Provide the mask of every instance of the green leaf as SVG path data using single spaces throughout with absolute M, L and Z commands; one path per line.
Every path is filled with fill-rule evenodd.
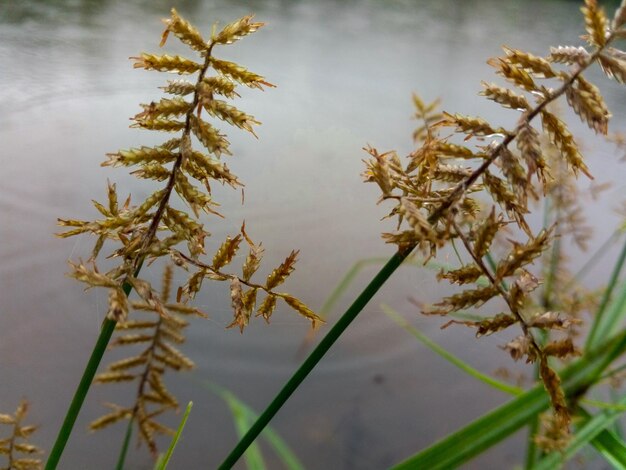
M 417 469 L 449 469 L 463 464 L 501 441 L 529 423 L 535 416 L 549 408 L 549 398 L 541 384 L 535 387 L 483 416 L 424 450 L 410 457 L 393 468 L 394 470 Z M 626 350 L 626 330 L 599 350 L 594 350 L 561 371 L 562 387 L 568 396 L 583 392 L 598 380 L 603 370 L 614 360 Z
M 239 399 L 231 392 L 209 382 L 204 381 L 204 384 L 224 400 L 231 410 L 239 438 L 245 434 L 257 419 L 258 415 L 252 409 Z M 272 429 L 272 428 L 268 427 L 263 430 L 261 435 L 267 442 L 283 464 L 288 470 L 305 470 L 305 468 L 293 452 L 280 436 Z M 244 455 L 249 470 L 264 469 L 265 465 L 259 446 L 254 442 L 248 449 Z
M 521 388 L 512 386 L 491 377 L 477 370 L 430 339 L 416 328 L 412 326 L 392 308 L 382 303 L 381 307 L 384 312 L 400 326 L 433 351 L 449 362 L 456 366 L 469 375 L 484 383 L 505 393 L 519 395 L 524 392 Z
M 602 299 L 587 339 L 586 346 L 587 349 L 592 349 L 600 345 L 604 339 L 614 333 L 615 328 L 626 315 L 626 282 L 622 283 L 621 287 L 618 291 L 617 296 L 613 302 L 610 302 L 621 272 L 626 261 L 626 239 L 618 259 L 614 266 L 608 286 L 604 291 Z
M 180 438 L 193 404 L 194 403 L 190 401 L 187 406 L 183 416 L 175 434 L 166 453 L 161 455 L 158 460 L 155 466 L 155 470 L 165 470 Z

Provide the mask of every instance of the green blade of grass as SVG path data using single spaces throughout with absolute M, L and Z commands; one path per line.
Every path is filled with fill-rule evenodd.
M 233 394 L 223 389 L 220 394 L 228 406 L 232 415 L 238 437 L 242 438 L 253 424 L 241 403 Z M 243 455 L 248 470 L 265 470 L 266 468 L 262 454 L 259 445 L 253 442 L 248 448 Z
M 607 430 L 603 430 L 591 443 L 596 450 L 616 469 L 626 469 L 626 443 L 613 431 Z
M 611 335 L 616 325 L 623 319 L 626 314 L 626 308 L 623 307 L 626 303 L 626 283 L 623 283 L 617 301 L 612 303 L 612 308 L 608 309 L 609 304 L 614 291 L 617 284 L 626 259 L 626 239 L 618 259 L 614 266 L 608 286 L 604 291 L 602 299 L 586 342 L 586 349 L 593 349 L 599 345 L 603 340 Z
M 461 465 L 501 441 L 529 423 L 537 414 L 548 409 L 550 405 L 549 398 L 542 385 L 537 386 L 486 414 L 459 430 L 450 434 L 433 445 L 393 467 L 394 470 L 418 469 L 448 469 Z M 599 350 L 595 350 L 568 366 L 561 372 L 562 388 L 568 396 L 580 394 L 597 381 L 602 372 L 616 358 L 626 350 L 626 330 Z
M 553 452 L 538 462 L 533 468 L 533 470 L 550 470 L 556 468 L 560 468 L 562 464 L 575 455 L 581 449 L 592 441 L 599 440 L 602 448 L 607 450 L 600 453 L 612 463 L 617 461 L 618 467 L 625 470 L 626 454 L 620 452 L 621 455 L 616 455 L 612 452 L 610 447 L 602 444 L 606 444 L 603 439 L 598 439 L 601 433 L 607 429 L 622 413 L 621 411 L 611 410 L 606 410 L 593 416 L 581 409 L 585 417 L 583 422 L 577 426 L 577 430 L 572 439 L 565 449 L 561 452 Z M 617 403 L 622 405 L 626 404 L 626 396 Z
M 445 349 L 429 338 L 416 328 L 409 324 L 397 311 L 382 303 L 381 307 L 384 313 L 388 316 L 404 329 L 434 352 L 466 373 L 476 379 L 502 392 L 514 395 L 519 395 L 524 392 L 521 388 L 512 386 L 487 375 L 479 371 Z
M 155 470 L 165 470 L 182 434 L 184 428 L 192 407 L 194 403 L 190 401 L 187 406 L 183 416 L 175 434 L 166 453 L 160 457 L 155 467 Z
M 202 383 L 223 399 L 229 407 L 236 423 L 237 432 L 239 437 L 243 436 L 246 432 L 254 423 L 258 416 L 250 407 L 229 391 L 212 383 L 206 381 Z M 288 470 L 305 470 L 304 466 L 281 437 L 272 428 L 268 427 L 263 430 L 261 435 L 267 442 Z M 247 453 L 256 448 L 262 462 L 262 455 L 258 447 L 253 443 L 244 456 L 245 459 Z M 249 469 L 255 468 L 246 460 Z

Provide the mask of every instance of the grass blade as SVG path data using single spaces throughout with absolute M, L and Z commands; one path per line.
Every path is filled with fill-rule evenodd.
M 209 382 L 203 382 L 205 386 L 209 388 L 224 400 L 228 405 L 234 418 L 238 436 L 242 437 L 253 424 L 258 416 L 251 408 L 229 391 Z M 272 428 L 268 427 L 263 430 L 261 435 L 267 442 L 288 470 L 305 470 L 304 466 L 285 442 Z M 260 463 L 264 466 L 264 462 L 259 447 L 253 443 L 244 455 L 249 469 L 265 467 L 254 467 Z M 250 462 L 245 456 L 254 449 Z
M 461 465 L 501 441 L 529 423 L 537 414 L 549 409 L 549 398 L 541 384 L 486 414 L 459 430 L 450 434 L 435 444 L 402 462 L 392 469 L 399 470 L 423 468 L 432 469 L 448 469 Z M 600 350 L 593 351 L 564 369 L 561 374 L 563 391 L 569 395 L 580 393 L 596 382 L 601 373 L 612 361 L 626 350 L 626 330 Z
M 611 335 L 613 329 L 617 324 L 626 314 L 626 308 L 623 307 L 626 303 L 626 283 L 622 284 L 617 303 L 613 302 L 613 307 L 607 314 L 607 308 L 618 281 L 622 269 L 626 260 L 626 239 L 621 252 L 614 267 L 607 287 L 604 291 L 600 306 L 598 310 L 586 343 L 586 349 L 593 349 L 599 345 L 605 338 Z
M 192 407 L 194 403 L 190 401 L 187 406 L 183 416 L 175 434 L 166 453 L 160 457 L 154 470 L 165 470 L 170 459 L 179 440 L 181 436 Z
M 386 314 L 400 326 L 437 354 L 474 378 L 488 385 L 505 393 L 515 395 L 519 395 L 524 392 L 521 388 L 512 386 L 491 377 L 479 371 L 445 349 L 429 338 L 416 328 L 409 324 L 397 311 L 382 303 L 381 307 L 385 314 Z

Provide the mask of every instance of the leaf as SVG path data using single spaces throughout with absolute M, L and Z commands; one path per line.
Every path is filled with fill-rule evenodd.
M 548 409 L 550 400 L 540 384 L 505 404 L 494 409 L 466 426 L 448 435 L 434 444 L 393 467 L 392 470 L 405 470 L 416 469 L 443 470 L 460 466 L 503 440 L 525 426 L 540 413 Z M 626 331 L 611 341 L 601 350 L 596 350 L 565 368 L 561 373 L 563 388 L 568 394 L 575 394 L 579 390 L 584 390 L 597 379 L 602 370 L 626 349 Z
M 167 451 L 159 460 L 155 466 L 155 470 L 165 470 L 168 464 L 179 441 L 191 411 L 193 404 L 192 400 L 188 404 L 181 420 L 174 436 L 171 441 Z

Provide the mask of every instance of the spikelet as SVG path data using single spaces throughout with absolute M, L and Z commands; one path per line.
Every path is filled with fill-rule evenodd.
M 215 271 L 219 271 L 223 267 L 230 263 L 237 252 L 239 248 L 240 244 L 242 240 L 242 236 L 238 234 L 237 236 L 233 238 L 227 237 L 215 254 L 213 258 L 212 267 Z
M 527 180 L 530 181 L 531 175 L 535 174 L 544 187 L 544 193 L 546 186 L 546 169 L 547 165 L 542 153 L 538 132 L 529 123 L 524 120 L 520 124 L 518 136 L 516 140 L 516 144 L 522 158 L 527 166 L 528 172 Z
M 162 98 L 158 103 L 153 102 L 149 104 L 140 104 L 144 111 L 135 115 L 133 119 L 137 121 L 161 119 L 168 118 L 172 116 L 178 117 L 189 113 L 192 109 L 192 104 L 181 98 Z
M 237 109 L 236 107 L 229 105 L 224 101 L 212 99 L 208 101 L 202 102 L 204 109 L 212 115 L 230 124 L 240 128 L 246 130 L 256 136 L 252 127 L 254 125 L 259 125 L 260 123 L 251 116 Z
M 202 52 L 206 51 L 209 47 L 197 29 L 188 22 L 179 16 L 176 10 L 172 7 L 171 14 L 171 18 L 163 20 L 163 23 L 167 26 L 162 36 L 160 47 L 165 45 L 168 35 L 171 32 L 177 36 L 179 40 L 193 49 Z
M 554 370 L 550 368 L 546 357 L 545 356 L 541 358 L 539 369 L 540 375 L 544 385 L 549 394 L 556 417 L 560 420 L 560 428 L 567 429 L 571 420 L 564 393 L 560 385 L 561 381 L 559 377 Z
M 611 26 L 613 30 L 616 30 L 625 24 L 626 24 L 626 3 L 622 0 L 621 4 L 616 11 Z
M 271 290 L 284 282 L 288 276 L 292 273 L 295 268 L 295 264 L 299 250 L 293 250 L 282 263 L 268 275 L 265 286 L 267 290 Z
M 574 65 L 587 65 L 590 59 L 590 55 L 584 47 L 568 46 L 559 46 L 557 47 L 550 47 L 550 53 L 549 60 L 553 62 Z
M 252 20 L 254 15 L 248 15 L 224 27 L 224 29 L 214 38 L 214 42 L 218 44 L 230 44 L 246 36 L 255 32 L 265 24 L 263 23 L 253 23 Z
M 235 63 L 223 60 L 212 58 L 211 61 L 211 66 L 220 73 L 242 84 L 251 88 L 257 88 L 263 91 L 263 86 L 270 87 L 274 87 L 276 86 L 266 81 L 264 77 L 255 73 L 251 72 L 247 69 Z
M 606 45 L 606 33 L 608 25 L 608 22 L 603 9 L 598 7 L 596 0 L 585 0 L 585 5 L 580 9 L 582 10 L 585 22 L 585 27 L 588 33 L 587 40 L 592 45 L 600 48 Z
M 611 115 L 598 88 L 583 78 L 580 74 L 576 80 L 577 86 L 568 88 L 566 95 L 568 103 L 581 118 L 584 121 L 595 131 L 604 135 L 608 134 L 608 122 Z
M 192 74 L 199 71 L 202 67 L 202 65 L 198 63 L 180 56 L 158 55 L 143 53 L 138 57 L 131 57 L 135 62 L 133 65 L 134 68 L 142 68 L 148 70 L 153 70 L 163 72 L 174 72 L 180 74 Z
M 129 166 L 147 163 L 156 163 L 163 164 L 173 162 L 176 158 L 176 153 L 172 152 L 172 150 L 162 147 L 141 147 L 139 148 L 132 148 L 128 150 L 121 150 L 115 153 L 111 153 L 107 154 L 108 160 L 102 163 L 101 166 L 111 166 L 115 167 L 120 166 Z
M 479 266 L 474 264 L 470 264 L 454 270 L 445 271 L 441 270 L 437 276 L 437 280 L 446 279 L 451 283 L 462 284 L 466 284 L 475 282 L 483 273 Z
M 626 59 L 619 59 L 607 54 L 601 53 L 598 58 L 598 60 L 602 69 L 607 76 L 608 77 L 613 79 L 622 84 L 626 83 Z
M 240 96 L 235 91 L 236 85 L 233 81 L 223 76 L 215 76 L 211 77 L 205 77 L 200 84 L 200 91 L 202 96 L 208 95 L 212 93 L 219 94 L 231 99 Z
M 494 129 L 488 122 L 481 118 L 477 117 L 465 116 L 458 113 L 453 115 L 446 112 L 444 112 L 444 120 L 440 122 L 441 125 L 450 126 L 456 126 L 455 131 L 464 133 L 469 135 L 486 136 L 497 134 L 503 134 L 507 132 L 501 128 Z
M 550 78 L 557 77 L 558 75 L 547 60 L 542 58 L 520 50 L 514 49 L 504 46 L 503 48 L 506 54 L 508 62 L 531 72 L 536 76 L 542 78 Z
M 486 318 L 479 321 L 467 321 L 451 320 L 441 327 L 443 330 L 452 324 L 462 324 L 471 327 L 477 328 L 476 335 L 477 338 L 490 335 L 497 332 L 505 329 L 519 321 L 512 315 L 504 313 L 501 313 L 491 318 Z
M 498 295 L 498 290 L 493 286 L 488 286 L 486 287 L 468 290 L 462 292 L 445 298 L 441 301 L 435 304 L 435 306 L 442 307 L 444 311 L 450 312 L 470 307 L 479 307 L 492 298 Z
M 477 229 L 474 238 L 474 252 L 477 258 L 481 258 L 488 252 L 492 242 L 497 232 L 504 225 L 502 216 L 500 213 L 496 218 L 495 207 L 492 207 L 489 215 Z
M 497 265 L 496 276 L 499 279 L 512 275 L 517 269 L 530 263 L 539 256 L 548 247 L 554 228 L 554 226 L 548 230 L 543 230 L 535 237 L 531 239 L 524 246 L 513 241 L 513 248 L 505 258 Z
M 515 93 L 511 90 L 491 83 L 482 82 L 483 87 L 485 88 L 480 94 L 508 108 L 519 110 L 526 110 L 530 109 L 530 105 L 524 96 Z
M 510 58 L 505 58 L 489 59 L 488 64 L 497 69 L 497 73 L 503 76 L 503 77 L 517 86 L 529 92 L 537 92 L 539 88 L 538 87 L 531 76 L 523 67 L 519 67 L 513 64 Z
M 209 152 L 213 153 L 219 157 L 222 153 L 229 154 L 228 148 L 229 144 L 224 135 L 220 134 L 219 131 L 212 126 L 196 116 L 192 115 L 190 119 L 191 129 L 195 135 Z
M 550 136 L 552 141 L 561 151 L 569 164 L 575 172 L 580 170 L 587 176 L 592 179 L 590 172 L 585 164 L 572 135 L 565 124 L 553 114 L 543 109 L 541 113 L 543 128 Z
M 4 438 L 0 438 L 0 455 L 5 455 L 8 460 L 8 465 L 7 470 L 13 469 L 20 470 L 36 470 L 44 468 L 42 460 L 33 456 L 38 454 L 42 454 L 43 450 L 37 446 L 29 443 L 29 438 L 39 428 L 36 426 L 22 424 L 28 412 L 29 405 L 27 401 L 22 399 L 19 404 L 14 414 L 0 414 L 0 425 L 10 426 L 11 429 L 9 437 Z
M 188 95 L 194 92 L 196 88 L 196 85 L 186 80 L 168 80 L 168 86 L 160 87 L 165 93 L 184 96 Z

